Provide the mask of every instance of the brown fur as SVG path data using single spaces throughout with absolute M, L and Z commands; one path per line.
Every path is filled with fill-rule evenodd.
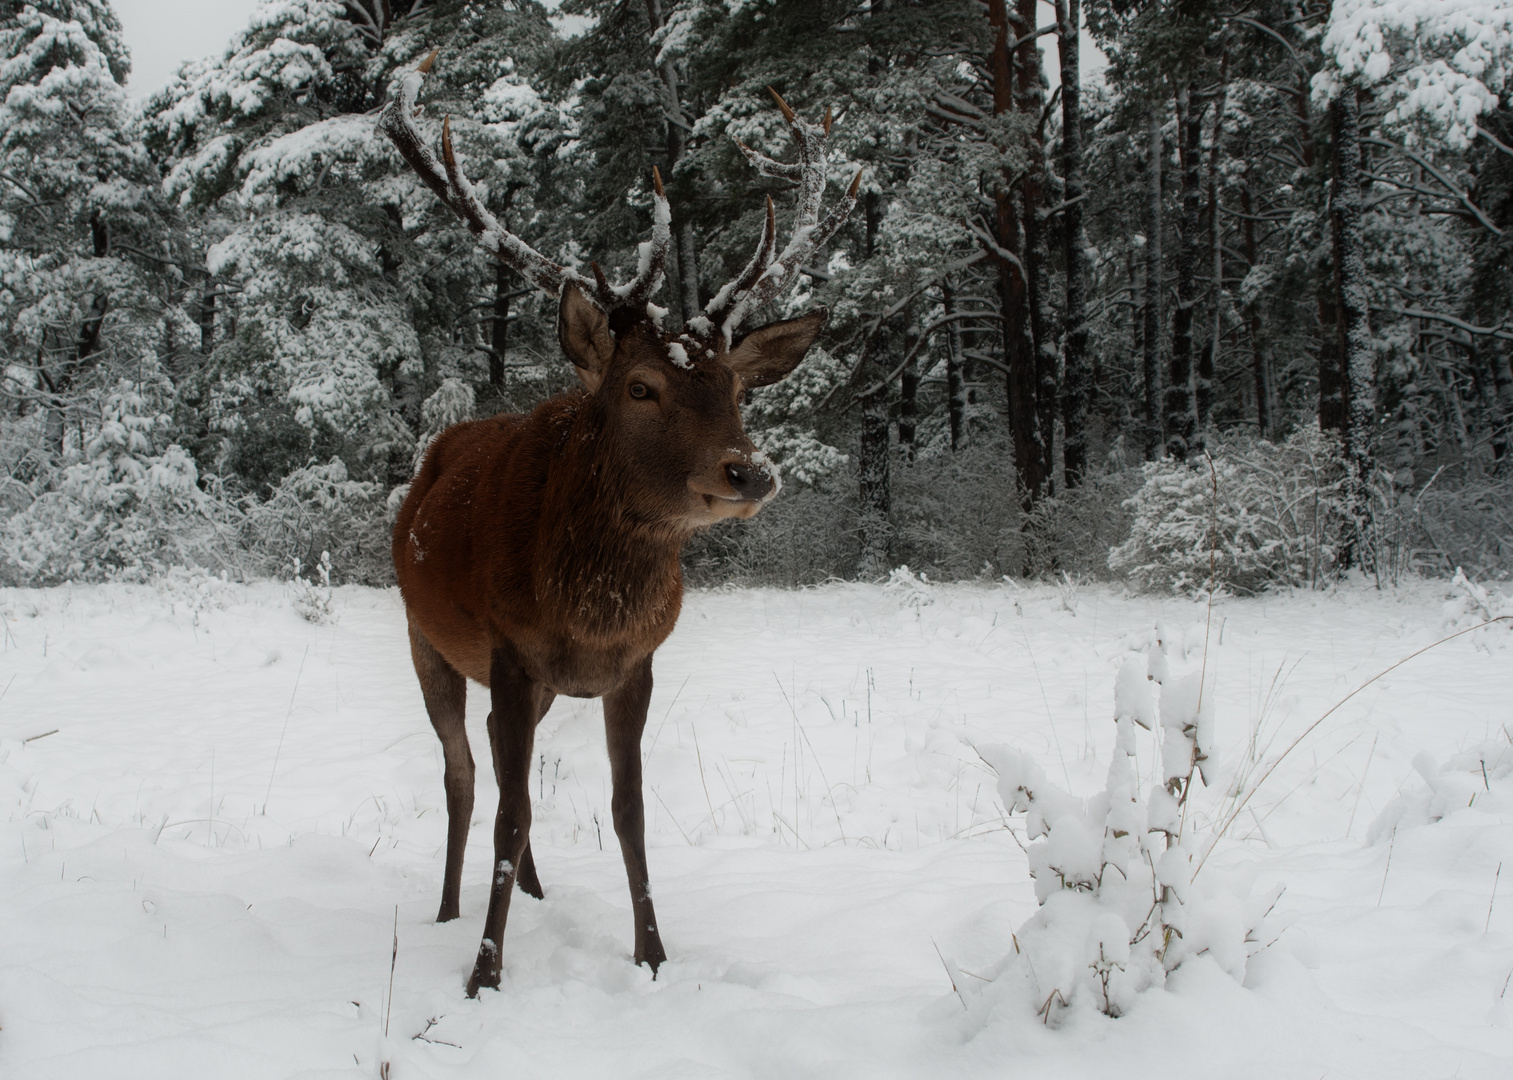
M 673 630 L 681 607 L 680 549 L 693 533 L 725 517 L 750 517 L 770 498 L 770 485 L 741 426 L 738 402 L 745 386 L 778 381 L 796 366 L 824 322 L 824 311 L 757 329 L 728 351 L 722 340 L 662 333 L 646 318 L 612 319 L 571 285 L 563 296 L 558 337 L 586 387 L 545 402 L 528 415 L 501 415 L 448 428 L 430 446 L 397 519 L 392 553 L 409 620 L 412 654 L 429 715 L 444 747 L 449 823 L 446 872 L 439 921 L 456 917 L 475 772 L 464 728 L 465 678 L 490 688 L 493 710 L 487 723 L 500 795 L 489 911 L 468 995 L 499 982 L 500 950 L 512 885 L 542 896 L 528 842 L 531 812 L 528 779 L 535 728 L 557 694 L 603 698 L 614 787 L 611 810 L 630 881 L 635 917 L 635 959 L 656 968 L 665 957 L 652 907 L 643 836 L 640 741 L 652 688 L 651 655 Z M 690 364 L 674 363 L 672 345 L 684 349 Z

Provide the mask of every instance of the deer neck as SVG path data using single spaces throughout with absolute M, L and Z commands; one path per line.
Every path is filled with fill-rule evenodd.
M 560 493 L 543 508 L 540 538 L 552 558 L 542 590 L 592 636 L 614 637 L 643 633 L 664 623 L 669 632 L 681 603 L 682 581 L 679 555 L 692 530 L 651 520 L 637 510 L 627 462 L 619 462 L 590 409 L 578 409 L 549 467 L 548 490 Z

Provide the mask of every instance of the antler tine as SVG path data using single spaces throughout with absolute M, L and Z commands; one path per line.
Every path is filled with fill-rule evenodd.
M 791 124 L 795 122 L 796 114 L 773 87 L 767 86 L 768 90 L 786 119 Z
M 769 197 L 769 229 L 757 254 L 737 278 L 718 293 L 704 310 L 710 332 L 717 328 L 728 341 L 746 315 L 774 299 L 797 279 L 799 269 L 837 232 L 856 202 L 861 173 L 856 174 L 845 196 L 821 224 L 819 217 L 825 183 L 824 166 L 834 114 L 828 107 L 822 125 L 810 124 L 801 119 L 772 87 L 767 88 L 788 122 L 798 153 L 798 164 L 779 163 L 736 140 L 737 146 L 759 172 L 770 177 L 799 181 L 799 205 L 792 238 L 774 261 L 768 237 L 776 234 Z
M 732 307 L 743 299 L 771 264 L 776 240 L 775 206 L 772 199 L 769 195 L 766 199 L 766 218 L 763 235 L 752 258 L 738 276 L 725 285 L 706 307 L 704 316 L 710 331 L 723 324 Z
M 645 304 L 648 299 L 662 285 L 671 236 L 671 213 L 659 171 L 653 166 L 653 225 L 651 238 L 639 245 L 638 253 L 639 257 L 636 276 L 624 286 L 609 286 L 607 294 L 601 297 L 601 302 L 607 309 L 620 306 Z
M 425 143 L 414 121 L 419 111 L 415 100 L 426 73 L 430 71 L 437 54 L 435 50 L 418 68 L 404 77 L 399 96 L 383 107 L 377 127 L 389 138 L 403 158 L 443 203 L 463 220 L 482 246 L 547 294 L 556 297 L 565 281 L 578 278 L 575 274 L 544 256 L 501 225 L 478 199 L 459 164 L 451 144 L 449 117 L 444 124 L 442 144 L 443 165 Z

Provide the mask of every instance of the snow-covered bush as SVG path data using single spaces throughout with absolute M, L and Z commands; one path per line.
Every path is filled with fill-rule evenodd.
M 156 408 L 159 386 L 122 380 L 106 398 L 104 415 L 84 446 L 82 459 L 38 480 L 42 489 L 31 503 L 0 525 L 0 555 L 6 577 L 38 584 L 69 580 L 144 580 L 173 566 L 206 564 L 222 530 L 213 500 L 200 489 L 197 466 L 187 451 L 163 438 L 171 426 L 167 415 Z
M 335 458 L 325 464 L 311 463 L 286 475 L 266 502 L 247 504 L 239 529 L 240 546 L 250 554 L 254 572 L 282 576 L 292 566 L 319 564 L 324 554 L 339 580 L 371 584 L 391 582 L 390 541 L 379 484 L 351 479 L 343 460 Z
M 1134 515 L 1129 538 L 1109 552 L 1108 567 L 1125 572 L 1141 587 L 1166 587 L 1178 593 L 1199 593 L 1219 586 L 1253 593 L 1269 585 L 1315 587 L 1334 575 L 1338 542 L 1345 520 L 1344 467 L 1336 439 L 1308 426 L 1281 443 L 1238 441 L 1218 447 L 1211 457 L 1189 464 L 1166 458 L 1143 465 L 1144 484 L 1126 504 Z
M 334 616 L 331 576 L 331 558 L 329 552 L 322 550 L 319 562 L 314 567 L 319 583 L 310 581 L 303 573 L 303 565 L 297 556 L 293 561 L 290 591 L 291 606 L 301 617 L 310 622 L 319 625 L 331 622 Z
M 998 791 L 1010 815 L 1023 814 L 1029 843 L 1027 850 L 1039 911 L 1014 935 L 1015 949 L 998 978 L 1049 1023 L 1064 1010 L 1088 1004 L 1111 1017 L 1125 1013 L 1142 990 L 1163 985 L 1166 975 L 1194 956 L 1206 955 L 1240 981 L 1269 903 L 1255 899 L 1244 889 L 1227 888 L 1213 873 L 1201 879 L 1200 833 L 1187 809 L 1195 778 L 1210 783 L 1214 717 L 1213 688 L 1201 669 L 1180 675 L 1171 673 L 1170 635 L 1160 626 L 1134 643 L 1146 653 L 1125 659 L 1115 683 L 1116 746 L 1103 791 L 1085 800 L 1050 784 L 1042 768 L 1028 755 L 1000 745 L 979 747 L 982 757 L 998 774 Z M 1152 733 L 1160 775 L 1142 779 L 1138 763 L 1153 756 L 1140 752 L 1138 728 Z
M 1513 737 L 1505 727 L 1500 735 L 1454 754 L 1441 764 L 1425 750 L 1413 757 L 1413 767 L 1422 782 L 1396 795 L 1373 821 L 1367 831 L 1367 844 L 1388 843 L 1398 831 L 1434 824 L 1453 814 L 1472 812 L 1501 816 L 1513 811 Z

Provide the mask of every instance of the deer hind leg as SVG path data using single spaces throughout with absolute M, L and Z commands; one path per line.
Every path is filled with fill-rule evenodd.
M 529 680 L 519 664 L 512 647 L 506 645 L 495 650 L 491 663 L 490 688 L 493 707 L 488 722 L 491 750 L 500 795 L 494 830 L 494 863 L 483 938 L 467 990 L 468 997 L 476 997 L 480 988 L 497 988 L 500 982 L 501 950 L 512 890 L 518 880 L 524 889 L 531 816 L 529 773 L 536 726 L 555 696 L 544 687 Z M 540 889 L 532 859 L 529 871 L 539 897 Z
M 448 814 L 447 849 L 443 890 L 437 921 L 443 922 L 458 918 L 463 860 L 474 801 L 475 765 L 470 752 L 465 725 L 466 681 L 441 655 L 411 621 L 409 628 L 412 658 L 430 720 L 442 744 L 445 764 L 444 780 Z
M 649 657 L 640 669 L 623 684 L 604 698 L 606 734 L 613 781 L 612 816 L 627 872 L 635 922 L 635 962 L 648 964 L 654 976 L 666 956 L 659 934 L 652 900 L 644 838 L 641 743 L 652 689 L 651 661 Z

